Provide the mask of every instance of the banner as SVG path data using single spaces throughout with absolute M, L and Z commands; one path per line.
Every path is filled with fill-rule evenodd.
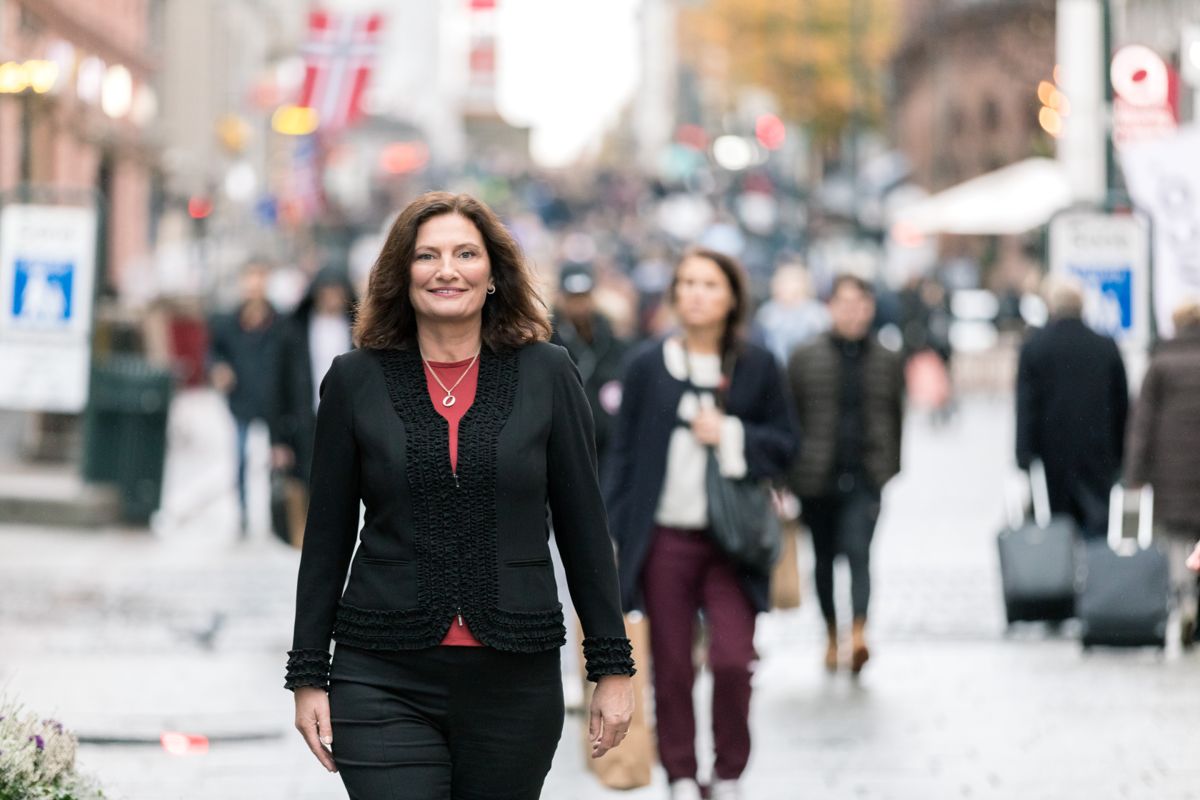
M 1154 273 L 1153 304 L 1159 334 L 1165 338 L 1173 337 L 1172 311 L 1185 300 L 1200 298 L 1200 157 L 1200 127 L 1192 125 L 1169 137 L 1128 144 L 1120 153 L 1128 190 L 1136 205 L 1151 215 L 1154 227 L 1153 236 Z
M 87 402 L 94 289 L 97 213 L 92 207 L 10 204 L 0 209 L 0 377 L 0 408 L 74 413 L 82 411 Z

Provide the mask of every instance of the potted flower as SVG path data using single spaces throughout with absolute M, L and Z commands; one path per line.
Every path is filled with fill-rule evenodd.
M 106 796 L 93 781 L 75 770 L 77 738 L 60 723 L 51 719 L 41 719 L 10 702 L 0 700 L 0 800 L 100 800 Z

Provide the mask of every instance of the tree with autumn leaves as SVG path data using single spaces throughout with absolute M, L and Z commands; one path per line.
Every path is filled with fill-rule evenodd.
M 883 76 L 897 37 L 895 0 L 709 0 L 680 9 L 681 52 L 683 59 L 705 83 L 734 91 L 743 87 L 757 87 L 773 94 L 782 117 L 807 127 L 815 145 L 824 148 L 836 145 L 854 122 L 869 128 L 882 126 L 885 115 Z

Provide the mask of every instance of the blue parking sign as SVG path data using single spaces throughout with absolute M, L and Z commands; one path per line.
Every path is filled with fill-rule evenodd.
M 1083 266 L 1071 265 L 1070 271 L 1083 285 L 1085 292 L 1085 316 L 1090 325 L 1098 331 L 1118 338 L 1131 332 L 1133 327 L 1134 307 L 1132 267 L 1126 265 L 1118 266 Z
M 75 265 L 70 262 L 38 260 L 17 258 L 14 263 L 14 280 L 11 311 L 14 323 L 42 327 L 67 326 L 71 321 L 73 309 L 72 301 Z

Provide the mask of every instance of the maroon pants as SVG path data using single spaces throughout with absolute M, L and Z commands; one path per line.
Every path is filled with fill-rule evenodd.
M 716 548 L 705 532 L 657 527 L 642 574 L 646 610 L 650 623 L 652 667 L 660 758 L 670 781 L 697 776 L 693 690 L 695 671 L 692 660 L 694 628 L 698 611 L 703 610 L 710 636 L 708 663 L 713 676 L 713 731 L 716 756 L 715 777 L 726 780 L 739 778 L 748 761 L 751 747 L 749 720 L 755 610 L 740 586 L 734 564 Z

